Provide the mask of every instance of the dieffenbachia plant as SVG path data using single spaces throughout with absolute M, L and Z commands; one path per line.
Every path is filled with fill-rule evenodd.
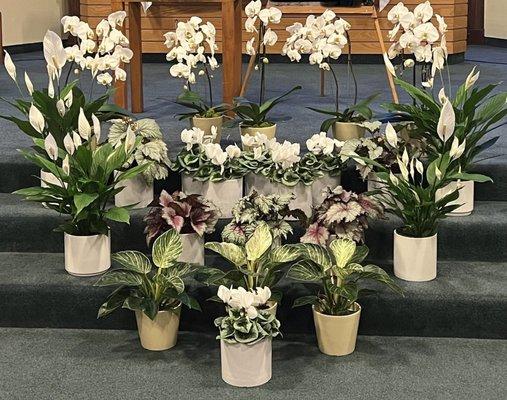
M 182 251 L 182 245 L 180 235 L 174 230 L 170 230 L 158 237 L 153 246 L 152 255 L 152 261 L 142 253 L 137 251 L 122 251 L 112 255 L 112 260 L 121 265 L 106 272 L 95 285 L 100 286 L 117 286 L 100 308 L 97 317 L 104 317 L 110 314 L 118 308 L 124 308 L 136 311 L 141 311 L 153 321 L 159 311 L 175 311 L 182 303 L 191 309 L 201 310 L 198 302 L 185 291 L 184 278 L 192 276 L 200 267 L 199 265 L 179 262 L 177 261 Z
M 386 285 L 390 289 L 401 294 L 401 290 L 384 270 L 374 264 L 360 265 L 368 255 L 368 248 L 364 246 L 357 246 L 355 242 L 344 239 L 335 239 L 327 247 L 314 244 L 298 244 L 293 247 L 300 255 L 298 262 L 291 266 L 287 274 L 289 278 L 302 282 L 321 283 L 321 288 L 317 294 L 301 297 L 294 302 L 294 307 L 311 304 L 320 312 L 327 315 L 348 315 L 356 311 L 354 305 L 360 298 L 373 292 L 371 289 L 363 289 L 360 285 L 361 281 L 371 281 Z

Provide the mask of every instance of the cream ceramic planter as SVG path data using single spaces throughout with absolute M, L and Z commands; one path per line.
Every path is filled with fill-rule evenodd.
M 469 215 L 473 212 L 474 206 L 474 181 L 463 181 L 459 180 L 454 182 L 449 183 L 448 185 L 437 191 L 436 196 L 437 201 L 442 198 L 449 194 L 458 189 L 458 199 L 449 203 L 448 205 L 462 204 L 461 206 L 447 215 L 452 216 L 464 216 Z
M 321 204 L 324 199 L 322 195 L 323 191 L 328 187 L 333 189 L 340 185 L 341 181 L 341 175 L 335 176 L 331 176 L 326 173 L 325 175 L 317 179 L 313 182 L 311 187 L 312 195 L 312 203 L 313 207 L 317 207 Z
M 197 233 L 189 233 L 187 234 L 180 234 L 182 245 L 182 253 L 179 258 L 178 261 L 182 262 L 193 263 L 201 265 L 204 265 L 204 238 L 199 236 Z
M 277 125 L 275 124 L 272 125 L 267 127 L 244 127 L 240 125 L 240 133 L 242 136 L 247 135 L 254 136 L 258 132 L 265 135 L 268 139 L 271 139 L 275 138 L 276 134 L 276 129 Z M 249 150 L 249 146 L 243 146 L 244 151 L 245 150 Z
M 154 188 L 153 183 L 149 185 L 142 175 L 138 175 L 133 178 L 120 181 L 117 185 L 117 187 L 125 187 L 122 191 L 115 195 L 115 205 L 118 207 L 122 207 L 134 204 L 136 205 L 131 208 L 137 209 L 146 207 L 154 200 Z
M 223 122 L 223 118 L 222 116 L 207 118 L 200 117 L 194 116 L 191 120 L 191 125 L 204 131 L 205 135 L 211 135 L 211 131 L 213 126 L 217 128 L 217 133 L 213 143 L 220 143 L 221 139 L 222 130 Z
M 139 336 L 142 347 L 148 350 L 155 351 L 161 351 L 169 349 L 176 345 L 178 332 L 181 308 L 181 305 L 172 310 L 159 311 L 153 321 L 141 311 L 136 310 L 135 313 Z
M 364 137 L 366 130 L 367 129 L 355 123 L 343 122 L 335 122 L 332 126 L 333 135 L 335 139 L 342 141 L 353 139 L 358 139 Z
M 111 253 L 110 234 L 106 235 L 77 236 L 64 233 L 65 270 L 70 274 L 77 276 L 92 276 L 101 274 L 110 268 L 111 262 Z
M 246 344 L 229 344 L 221 340 L 221 363 L 222 379 L 227 383 L 233 386 L 242 387 L 252 387 L 259 386 L 269 381 L 272 375 L 272 342 L 271 338 L 266 338 L 252 345 Z
M 429 281 L 435 279 L 437 274 L 437 234 L 430 237 L 416 238 L 399 235 L 395 229 L 394 234 L 394 247 L 393 254 L 394 274 L 399 278 L 408 281 L 420 282 Z
M 274 194 L 282 195 L 295 194 L 295 199 L 290 204 L 290 209 L 301 209 L 307 216 L 311 216 L 313 202 L 312 199 L 312 186 L 307 186 L 301 183 L 291 187 L 289 187 L 277 182 L 272 182 L 263 176 L 250 173 L 245 178 L 245 193 L 250 194 L 254 188 L 255 190 L 261 194 L 265 195 Z
M 229 180 L 218 182 L 207 181 L 203 182 L 195 180 L 190 176 L 186 174 L 182 174 L 182 190 L 187 194 L 199 194 L 212 202 L 220 209 L 222 218 L 232 218 L 232 208 L 243 196 L 243 178 Z

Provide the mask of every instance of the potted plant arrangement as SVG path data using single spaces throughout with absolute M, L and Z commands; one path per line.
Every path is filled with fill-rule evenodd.
M 14 80 L 22 98 L 8 103 L 27 119 L 22 119 L 15 116 L 1 116 L 17 125 L 21 131 L 33 138 L 43 140 L 51 134 L 59 148 L 64 148 L 64 139 L 75 132 L 80 132 L 79 126 L 92 122 L 93 126 L 98 126 L 101 122 L 127 114 L 125 110 L 107 102 L 112 91 L 108 91 L 92 101 L 93 83 L 88 100 L 78 85 L 79 80 L 69 81 L 72 71 L 78 74 L 90 69 L 93 81 L 108 88 L 114 80 L 126 80 L 126 74 L 120 65 L 129 62 L 133 52 L 127 47 L 128 41 L 118 28 L 123 22 L 126 12 L 118 12 L 101 21 L 95 31 L 77 17 L 66 16 L 62 18 L 63 30 L 76 37 L 79 44 L 64 48 L 61 38 L 54 31 L 47 31 L 43 41 L 43 49 L 48 71 L 48 87 L 41 90 L 36 89 L 27 73 L 23 74 L 28 97 L 21 90 L 17 78 L 17 69 L 10 56 L 6 52 L 5 67 L 10 77 Z M 46 181 L 57 185 L 61 180 L 52 175 L 44 166 L 41 171 L 41 185 L 46 187 Z M 94 120 L 90 119 L 93 114 Z
M 171 195 L 163 190 L 159 198 L 159 204 L 151 209 L 144 219 L 146 223 L 145 233 L 148 245 L 159 236 L 168 230 L 173 229 L 180 234 L 180 239 L 182 243 L 182 251 L 178 261 L 182 262 L 186 262 L 204 265 L 204 234 L 212 232 L 218 219 L 219 213 L 215 205 L 201 196 L 196 194 L 187 195 L 182 192 L 176 192 Z
M 170 49 L 166 57 L 168 61 L 177 60 L 171 67 L 170 74 L 174 77 L 185 79 L 184 89 L 175 102 L 189 109 L 189 111 L 179 114 L 180 120 L 189 119 L 192 127 L 198 128 L 204 131 L 207 135 L 211 134 L 211 128 L 214 127 L 216 131 L 215 142 L 220 143 L 223 121 L 223 115 L 228 107 L 224 104 L 214 104 L 212 82 L 212 72 L 220 66 L 215 58 L 216 44 L 216 30 L 214 25 L 209 21 L 205 23 L 198 16 L 193 16 L 187 21 L 178 21 L 175 32 L 168 32 L 164 35 L 166 48 Z M 207 81 L 209 99 L 209 103 L 198 93 L 192 90 L 192 85 L 196 84 L 196 76 L 205 76 Z M 210 56 L 206 57 L 206 46 Z
M 95 286 L 113 286 L 117 287 L 108 297 L 99 309 L 98 317 L 104 317 L 121 307 L 135 312 L 139 336 L 142 347 L 148 350 L 159 351 L 170 349 L 176 345 L 182 303 L 191 309 L 201 310 L 197 301 L 186 293 L 183 279 L 194 274 L 200 266 L 194 264 L 182 263 L 177 261 L 182 252 L 182 244 L 179 234 L 174 230 L 169 230 L 158 237 L 153 244 L 152 259 L 155 269 L 149 258 L 139 251 L 123 251 L 112 255 L 112 259 L 121 265 L 109 271 L 100 278 Z
M 115 120 L 109 131 L 108 142 L 114 147 L 123 146 L 127 138 L 128 132 L 132 132 L 136 138 L 140 136 L 141 140 L 135 151 L 127 162 L 121 169 L 127 169 L 135 165 L 142 165 L 148 163 L 150 166 L 141 174 L 131 179 L 122 182 L 124 189 L 115 196 L 115 204 L 118 206 L 132 206 L 132 208 L 144 208 L 154 201 L 154 191 L 153 184 L 154 180 L 161 180 L 167 178 L 170 161 L 167 154 L 167 147 L 163 139 L 163 135 L 156 121 L 152 119 L 142 119 L 135 121 L 129 118 Z
M 326 132 L 320 132 L 319 134 L 315 134 L 306 141 L 308 151 L 302 158 L 302 163 L 311 167 L 315 171 L 319 171 L 321 176 L 316 178 L 312 184 L 312 203 L 314 206 L 320 204 L 322 200 L 322 193 L 325 188 L 334 188 L 341 184 L 341 172 L 345 165 L 340 154 L 340 150 L 344 143 L 328 137 Z
M 439 98 L 435 99 L 429 94 L 401 80 L 395 80 L 411 97 L 414 102 L 413 106 L 409 104 L 401 105 L 391 104 L 385 105 L 389 111 L 396 111 L 402 119 L 413 121 L 414 127 L 410 135 L 426 144 L 424 150 L 430 160 L 436 159 L 439 154 L 447 151 L 457 156 L 458 170 L 466 174 L 472 174 L 474 163 L 480 161 L 479 156 L 497 142 L 498 136 L 484 140 L 486 135 L 498 127 L 497 122 L 501 121 L 507 114 L 506 100 L 507 92 L 503 92 L 492 95 L 490 94 L 498 85 L 492 84 L 479 89 L 474 86 L 479 77 L 479 72 L 474 69 L 468 76 L 463 84 L 459 87 L 454 99 L 448 98 L 443 88 L 439 93 Z M 465 178 L 451 182 L 437 193 L 437 198 L 441 198 L 455 189 L 459 189 L 459 196 L 453 203 L 460 205 L 449 215 L 468 215 L 473 211 L 474 201 L 474 181 Z M 442 132 L 445 121 L 441 116 L 446 114 L 452 123 L 453 132 Z M 435 135 L 435 131 L 442 134 Z
M 182 190 L 186 193 L 200 194 L 205 198 L 213 202 L 220 210 L 223 218 L 231 218 L 233 205 L 243 196 L 243 178 L 248 171 L 241 161 L 242 157 L 242 150 L 237 145 L 228 145 L 224 151 L 219 143 L 213 143 L 213 136 L 205 136 L 205 132 L 195 127 L 190 130 L 182 130 L 181 139 L 185 145 L 177 156 L 171 169 L 180 173 L 182 177 Z M 213 128 L 212 133 L 216 132 Z
M 241 387 L 250 387 L 259 386 L 269 381 L 272 375 L 272 339 L 280 334 L 280 323 L 276 318 L 275 314 L 267 309 L 271 293 L 269 287 L 259 287 L 255 290 L 246 290 L 241 287 L 236 289 L 220 286 L 218 290 L 218 296 L 226 305 L 227 315 L 216 319 L 214 323 L 219 330 L 219 334 L 216 338 L 220 340 L 221 352 L 221 362 L 222 380 L 231 385 Z
M 129 208 L 110 206 L 107 202 L 123 189 L 119 184 L 124 180 L 133 178 L 148 168 L 149 164 L 139 165 L 123 171 L 115 175 L 114 172 L 121 168 L 133 154 L 140 140 L 136 140 L 130 133 L 124 145 L 114 148 L 110 143 L 97 144 L 100 136 L 100 125 L 90 126 L 85 118 L 80 118 L 79 133 L 74 133 L 73 138 L 67 134 L 64 139 L 64 149 L 59 149 L 55 138 L 50 134 L 44 139 L 33 139 L 37 150 L 32 152 L 22 151 L 23 156 L 59 179 L 57 183 L 45 181 L 46 187 L 32 187 L 19 190 L 13 193 L 24 196 L 27 200 L 43 203 L 49 208 L 71 218 L 58 227 L 58 231 L 64 232 L 65 268 L 69 274 L 79 276 L 87 276 L 101 274 L 110 267 L 110 230 L 107 220 L 129 223 Z M 92 121 L 97 119 L 92 114 Z M 80 115 L 84 115 L 82 108 Z M 45 151 L 45 156 L 40 151 Z
M 233 218 L 224 228 L 222 232 L 222 240 L 226 242 L 244 245 L 253 233 L 259 224 L 266 223 L 268 226 L 272 235 L 273 245 L 280 246 L 282 241 L 293 232 L 291 225 L 285 219 L 295 213 L 289 209 L 289 205 L 294 196 L 292 195 L 278 195 L 274 194 L 268 195 L 259 194 L 255 189 L 250 194 L 240 199 L 233 208 L 232 212 Z
M 383 217 L 383 206 L 372 197 L 365 194 L 358 194 L 344 190 L 340 185 L 334 189 L 328 188 L 323 193 L 324 199 L 319 206 L 315 206 L 312 216 L 309 221 L 307 230 L 300 240 L 304 243 L 312 243 L 324 246 L 336 238 L 349 240 L 359 243 L 364 243 L 364 232 L 368 227 L 368 219 L 378 219 Z
M 294 307 L 312 304 L 315 327 L 319 349 L 322 353 L 333 356 L 343 356 L 352 353 L 355 349 L 361 309 L 358 299 L 366 294 L 372 293 L 371 289 L 360 289 L 360 282 L 368 280 L 383 284 L 396 292 L 401 293 L 401 289 L 397 286 L 386 272 L 377 266 L 369 264 L 364 266 L 360 265 L 368 255 L 368 248 L 364 246 L 357 246 L 355 242 L 347 239 L 334 239 L 328 247 L 307 243 L 295 245 L 295 249 L 300 252 L 300 260 L 290 267 L 287 276 L 292 279 L 303 282 L 320 282 L 322 287 L 318 294 L 301 297 L 295 301 Z

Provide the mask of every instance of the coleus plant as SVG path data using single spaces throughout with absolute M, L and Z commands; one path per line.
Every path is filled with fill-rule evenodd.
M 171 167 L 174 171 L 189 175 L 195 180 L 202 181 L 220 182 L 221 181 L 242 178 L 248 171 L 242 162 L 243 155 L 241 149 L 235 145 L 229 145 L 223 150 L 220 144 L 212 142 L 216 133 L 216 128 L 212 126 L 212 135 L 207 137 L 201 129 L 195 127 L 191 129 L 186 129 L 181 132 L 181 139 L 185 145 L 177 156 Z
M 365 194 L 358 194 L 344 190 L 340 185 L 333 189 L 327 188 L 325 193 L 324 200 L 319 206 L 315 207 L 307 229 L 305 233 L 301 238 L 301 242 L 306 243 L 312 243 L 325 246 L 333 236 L 340 239 L 345 239 L 360 243 L 364 243 L 364 232 L 368 227 L 368 219 L 377 219 L 383 217 L 383 206 L 372 197 Z
M 187 195 L 182 192 L 175 192 L 171 195 L 163 190 L 159 198 L 159 204 L 151 209 L 145 218 L 146 226 L 145 230 L 146 238 L 148 244 L 165 232 L 172 229 L 181 234 L 196 233 L 201 237 L 206 233 L 212 233 L 219 216 L 219 212 L 215 205 L 201 196 L 196 194 Z
M 153 321 L 160 311 L 176 311 L 182 303 L 191 309 L 201 310 L 198 302 L 185 291 L 184 278 L 190 277 L 201 267 L 195 264 L 183 263 L 177 261 L 182 252 L 182 245 L 180 235 L 174 230 L 169 230 L 157 238 L 154 243 L 152 253 L 152 261 L 142 253 L 137 251 L 122 251 L 112 255 L 112 260 L 121 265 L 106 272 L 94 286 L 117 286 L 102 305 L 99 310 L 98 317 L 104 317 L 121 307 L 135 311 L 141 311 Z

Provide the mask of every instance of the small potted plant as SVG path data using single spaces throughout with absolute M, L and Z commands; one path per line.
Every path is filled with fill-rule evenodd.
M 97 144 L 101 125 L 93 127 L 85 124 L 86 119 L 81 119 L 80 134 L 86 137 L 84 141 L 76 132 L 73 139 L 69 134 L 64 139 L 65 149 L 59 148 L 54 137 L 50 134 L 44 139 L 34 139 L 37 152 L 22 151 L 23 155 L 42 169 L 48 171 L 59 180 L 57 184 L 45 180 L 46 187 L 32 187 L 19 190 L 13 193 L 24 196 L 27 200 L 44 203 L 48 208 L 71 217 L 56 229 L 64 234 L 65 268 L 70 274 L 78 276 L 90 276 L 102 273 L 110 267 L 110 230 L 107 220 L 129 223 L 129 209 L 125 207 L 110 206 L 108 202 L 123 189 L 119 184 L 124 180 L 133 178 L 148 168 L 149 164 L 139 165 L 123 171 L 115 175 L 114 172 L 121 168 L 133 154 L 139 141 L 129 134 L 124 146 L 114 148 L 110 143 Z
M 111 258 L 121 266 L 109 271 L 100 278 L 95 286 L 117 286 L 100 308 L 98 314 L 99 318 L 107 316 L 120 307 L 134 311 L 137 323 L 139 336 L 142 347 L 148 350 L 159 351 L 170 349 L 176 345 L 182 303 L 191 309 L 201 310 L 197 301 L 186 293 L 183 279 L 194 274 L 199 269 L 199 265 L 183 263 L 177 261 L 182 252 L 182 244 L 179 234 L 174 230 L 169 230 L 158 237 L 154 243 L 152 253 L 153 268 L 152 262 L 143 253 L 136 251 L 124 251 L 114 254 Z
M 364 293 L 372 291 L 360 288 L 360 281 L 369 280 L 386 285 L 395 292 L 401 293 L 401 289 L 397 286 L 386 272 L 377 266 L 369 264 L 365 266 L 361 265 L 368 254 L 368 248 L 364 246 L 357 246 L 355 242 L 347 239 L 335 239 L 326 247 L 309 243 L 295 245 L 301 256 L 297 263 L 291 266 L 287 274 L 289 278 L 303 282 L 321 282 L 322 288 L 318 294 L 301 297 L 295 301 L 294 307 L 312 304 L 313 314 L 319 349 L 322 353 L 333 356 L 343 356 L 352 353 L 355 349 L 361 310 L 358 300 Z
M 228 384 L 239 387 L 250 387 L 259 386 L 269 381 L 272 375 L 272 339 L 280 334 L 280 323 L 276 318 L 275 314 L 267 309 L 271 293 L 269 287 L 259 287 L 255 290 L 246 290 L 241 287 L 237 289 L 230 289 L 221 285 L 218 290 L 218 296 L 226 305 L 227 315 L 216 319 L 214 323 L 219 330 L 219 334 L 216 338 L 220 340 L 221 352 L 221 363 L 222 379 Z
M 132 208 L 144 208 L 154 201 L 154 191 L 153 184 L 154 180 L 161 180 L 167 178 L 168 174 L 168 167 L 170 163 L 167 153 L 167 146 L 163 140 L 163 136 L 159 126 L 153 119 L 142 119 L 135 121 L 129 118 L 123 119 L 115 120 L 109 131 L 108 142 L 115 147 L 123 146 L 127 137 L 127 133 L 131 130 L 136 138 L 140 136 L 141 140 L 135 151 L 127 162 L 120 170 L 127 169 L 135 165 L 142 165 L 148 163 L 150 166 L 141 174 L 131 179 L 122 182 L 124 189 L 115 196 L 115 204 L 118 206 L 132 206 Z
M 340 185 L 334 189 L 328 188 L 323 192 L 324 199 L 320 205 L 315 207 L 312 216 L 309 221 L 308 227 L 305 233 L 301 238 L 301 242 L 306 243 L 311 243 L 324 246 L 334 239 L 347 239 L 359 243 L 364 243 L 364 232 L 368 227 L 368 219 L 380 219 L 383 215 L 383 206 L 372 197 L 365 194 L 358 194 L 344 190 Z
M 242 152 L 238 146 L 230 145 L 223 149 L 219 143 L 213 143 L 214 128 L 211 136 L 205 136 L 204 131 L 194 127 L 193 129 L 181 131 L 181 139 L 185 145 L 177 156 L 171 169 L 180 173 L 182 177 L 182 190 L 186 193 L 199 194 L 211 201 L 220 209 L 223 219 L 232 217 L 232 207 L 243 196 L 243 177 L 248 171 L 241 162 Z
M 315 206 L 322 202 L 322 193 L 325 188 L 334 188 L 341 184 L 341 172 L 345 165 L 340 154 L 340 150 L 344 143 L 328 137 L 326 132 L 320 132 L 319 134 L 315 134 L 306 141 L 308 151 L 302 158 L 302 163 L 319 172 L 321 176 L 315 179 L 312 185 L 312 204 Z
M 294 213 L 290 210 L 289 205 L 294 195 L 275 195 L 277 194 L 266 195 L 260 194 L 254 189 L 250 194 L 240 199 L 233 208 L 232 214 L 233 216 L 232 221 L 225 226 L 222 232 L 222 241 L 233 243 L 240 245 L 244 245 L 251 236 L 259 224 L 266 223 L 270 230 L 273 240 L 273 244 L 279 246 L 282 240 L 292 233 L 292 227 L 285 219 Z
M 204 265 L 204 234 L 212 232 L 218 219 L 219 213 L 215 205 L 201 196 L 196 194 L 187 195 L 183 192 L 176 192 L 171 195 L 163 190 L 159 198 L 159 204 L 151 209 L 145 218 L 146 225 L 145 232 L 148 246 L 155 239 L 168 230 L 173 229 L 180 234 L 182 245 L 182 251 L 178 261 L 182 262 L 186 262 Z
M 178 96 L 176 102 L 190 110 L 179 115 L 180 120 L 189 119 L 192 127 L 199 128 L 209 135 L 213 126 L 216 131 L 215 142 L 220 143 L 223 121 L 223 115 L 227 108 L 225 104 L 214 105 L 212 82 L 212 72 L 220 66 L 215 58 L 216 44 L 216 30 L 213 24 L 209 21 L 205 23 L 198 16 L 193 16 L 187 21 L 178 21 L 175 32 L 168 32 L 164 35 L 166 48 L 170 49 L 166 57 L 168 61 L 177 60 L 171 67 L 170 74 L 174 77 L 185 79 L 184 91 Z M 199 76 L 205 76 L 207 81 L 209 99 L 208 103 L 198 92 L 192 90 L 192 85 L 195 85 Z M 205 54 L 207 49 L 210 54 L 207 58 Z

